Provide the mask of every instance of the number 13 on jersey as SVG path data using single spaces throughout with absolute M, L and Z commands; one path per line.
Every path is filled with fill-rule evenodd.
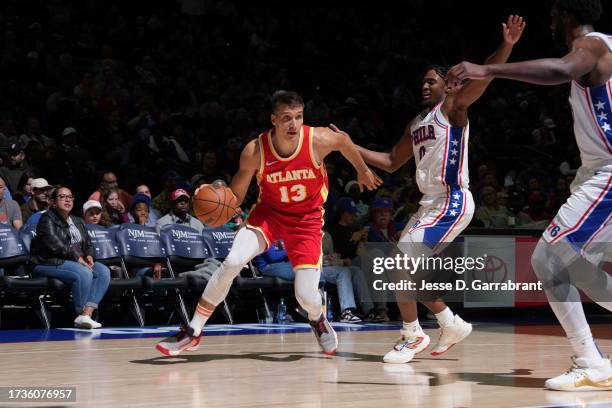
M 288 188 L 288 186 L 280 186 L 281 200 L 284 203 L 288 203 L 291 201 L 296 202 L 300 202 L 305 199 L 307 194 L 305 186 L 301 184 L 297 184 Z

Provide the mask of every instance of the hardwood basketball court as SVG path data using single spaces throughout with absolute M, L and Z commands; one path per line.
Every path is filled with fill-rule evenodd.
M 331 358 L 321 354 L 311 333 L 305 331 L 307 326 L 295 324 L 279 333 L 263 334 L 239 334 L 262 331 L 257 325 L 225 326 L 222 332 L 216 325 L 207 327 L 212 335 L 206 335 L 199 351 L 172 358 L 160 355 L 153 347 L 161 336 L 155 328 L 107 329 L 108 336 L 84 331 L 60 329 L 33 336 L 34 341 L 28 341 L 29 331 L 0 331 L 0 357 L 4 374 L 0 386 L 76 386 L 77 402 L 62 405 L 92 407 L 244 407 L 248 406 L 311 407 L 427 407 L 612 406 L 612 392 L 566 393 L 543 390 L 545 378 L 559 374 L 570 366 L 571 349 L 557 325 L 531 326 L 476 324 L 473 335 L 438 358 L 422 353 L 409 364 L 399 365 L 384 364 L 381 360 L 399 334 L 395 325 L 392 329 L 378 325 L 358 331 L 360 325 L 339 325 L 339 335 L 340 345 L 338 353 Z M 592 326 L 603 352 L 612 350 L 611 325 Z M 66 335 L 73 340 L 51 341 Z M 437 336 L 436 330 L 427 329 L 429 336 Z M 19 339 L 21 332 L 26 341 L 5 343 Z M 36 406 L 15 403 L 7 406 Z M 60 406 L 45 402 L 44 406 Z

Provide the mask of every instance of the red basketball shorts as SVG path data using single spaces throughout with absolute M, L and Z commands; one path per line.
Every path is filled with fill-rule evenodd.
M 246 221 L 246 226 L 262 233 L 269 248 L 272 243 L 279 240 L 283 241 L 289 259 L 294 269 L 309 268 L 320 268 L 322 256 L 323 218 L 323 211 L 319 210 L 310 214 L 287 215 L 260 203 L 251 210 Z

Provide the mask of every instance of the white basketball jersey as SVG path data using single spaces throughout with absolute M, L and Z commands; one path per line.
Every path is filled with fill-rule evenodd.
M 469 124 L 465 127 L 451 127 L 441 110 L 442 103 L 438 105 L 429 112 L 425 111 L 411 122 L 410 127 L 414 155 L 416 163 L 416 178 L 420 191 L 425 195 L 432 195 L 449 194 L 451 190 L 459 188 L 467 190 L 469 184 L 468 161 L 468 146 Z
M 612 82 L 609 78 L 605 84 L 593 87 L 583 87 L 573 80 L 571 84 L 571 92 L 569 100 L 572 109 L 574 121 L 574 131 L 577 144 L 581 154 L 582 165 L 592 169 L 604 167 L 612 164 Z M 586 35 L 601 38 L 607 45 L 612 52 L 612 37 L 601 33 L 593 32 Z

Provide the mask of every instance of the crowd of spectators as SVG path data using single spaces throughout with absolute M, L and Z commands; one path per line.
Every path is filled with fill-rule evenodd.
M 525 15 L 529 25 L 512 58 L 521 59 L 558 53 L 549 40 L 548 4 L 522 1 L 486 8 L 442 0 L 433 8 L 421 0 L 400 4 L 387 0 L 368 5 L 345 1 L 289 4 L 274 0 L 247 2 L 224 0 L 121 1 L 117 0 L 4 0 L 0 5 L 0 221 L 19 228 L 26 222 L 37 222 L 50 202 L 50 184 L 71 186 L 76 211 L 87 222 L 110 226 L 132 221 L 155 228 L 168 223 L 183 223 L 200 230 L 205 227 L 189 213 L 189 197 L 200 184 L 221 180 L 228 182 L 237 169 L 242 146 L 270 126 L 267 99 L 275 89 L 293 89 L 304 95 L 306 124 L 326 126 L 333 122 L 348 132 L 355 142 L 378 150 L 389 149 L 401 134 L 405 125 L 420 109 L 420 76 L 428 63 L 451 64 L 466 58 L 483 61 L 501 39 L 500 23 L 510 12 Z M 566 87 L 540 88 L 496 80 L 470 113 L 469 161 L 471 184 L 477 207 L 471 226 L 483 228 L 543 228 L 569 195 L 569 185 L 581 161 L 573 138 Z M 333 154 L 325 164 L 331 181 L 326 224 L 336 250 L 329 255 L 344 266 L 351 266 L 363 241 L 391 242 L 418 207 L 420 195 L 414 180 L 414 163 L 392 175 L 382 174 L 386 184 L 375 192 L 361 194 L 350 166 Z M 251 186 L 240 215 L 229 226 L 239 226 L 257 197 L 256 185 Z

